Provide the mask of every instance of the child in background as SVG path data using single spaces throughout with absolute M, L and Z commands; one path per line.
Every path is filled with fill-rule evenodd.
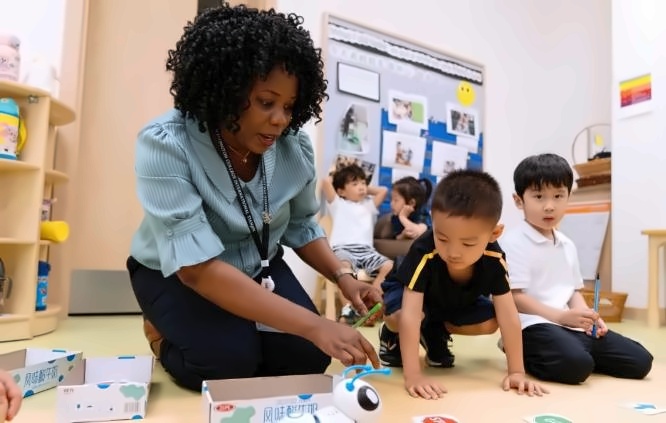
M 388 190 L 384 187 L 368 186 L 365 172 L 359 165 L 351 164 L 337 170 L 323 182 L 323 192 L 331 214 L 332 228 L 329 241 L 335 254 L 343 264 L 342 272 L 356 275 L 359 270 L 363 270 L 374 279 L 372 283 L 379 288 L 393 265 L 393 261 L 382 255 L 373 246 L 373 231 L 378 211 L 377 207 L 383 202 Z M 360 317 L 349 303 L 342 308 L 340 320 L 349 324 L 355 323 Z
M 391 222 L 393 233 L 393 238 L 398 239 L 415 239 L 422 235 L 426 230 L 430 228 L 432 223 L 430 214 L 427 208 L 427 203 L 432 192 L 432 182 L 426 178 L 419 179 L 409 176 L 400 179 L 393 183 L 391 195 Z
M 523 362 L 519 317 L 510 291 L 504 254 L 496 241 L 504 227 L 498 223 L 502 210 L 502 195 L 497 181 L 486 173 L 472 170 L 461 170 L 450 173 L 437 185 L 432 202 L 432 229 L 426 232 L 412 244 L 406 257 L 383 284 L 385 309 L 384 324 L 381 328 L 379 357 L 384 366 L 403 367 L 404 385 L 410 396 L 432 399 L 440 398 L 445 391 L 439 383 L 424 376 L 419 362 L 419 342 L 426 349 L 426 363 L 432 367 L 453 367 L 454 357 L 448 349 L 449 334 L 472 335 L 493 334 L 499 327 L 506 344 L 507 374 L 502 383 L 504 391 L 513 388 L 531 395 L 540 395 L 547 391 L 526 377 Z
M 527 371 L 538 379 L 569 384 L 583 383 L 592 372 L 628 379 L 642 379 L 651 371 L 653 356 L 639 343 L 610 330 L 598 313 L 589 308 L 579 290 L 583 288 L 576 246 L 570 239 L 556 229 L 565 214 L 573 183 L 573 173 L 567 160 L 555 154 L 543 154 L 525 158 L 514 170 L 515 192 L 513 196 L 516 205 L 524 214 L 524 221 L 501 238 L 500 243 L 507 256 L 511 286 L 521 322 L 524 360 Z M 593 324 L 597 325 L 596 339 L 591 333 Z

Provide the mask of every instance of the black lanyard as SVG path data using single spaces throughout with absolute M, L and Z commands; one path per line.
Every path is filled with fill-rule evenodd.
M 261 162 L 261 173 L 263 196 L 263 206 L 262 219 L 263 223 L 262 230 L 262 236 L 260 239 L 259 234 L 245 196 L 241 188 L 239 180 L 234 170 L 218 129 L 214 129 L 215 139 L 213 141 L 216 145 L 217 152 L 221 155 L 228 172 L 239 201 L 241 208 L 261 258 L 261 267 L 262 265 L 261 277 L 265 278 L 269 276 L 268 244 L 269 242 L 269 229 L 270 217 L 266 174 L 264 161 L 262 155 Z

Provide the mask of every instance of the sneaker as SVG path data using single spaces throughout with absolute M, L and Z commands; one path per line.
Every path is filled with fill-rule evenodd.
M 338 321 L 338 322 L 347 324 L 351 326 L 357 322 L 361 317 L 352 306 L 352 305 L 348 303 L 342 307 Z
M 451 352 L 449 348 L 448 343 L 452 341 L 451 337 L 442 324 L 434 325 L 423 325 L 421 329 L 421 334 L 420 343 L 426 351 L 426 363 L 432 367 L 449 368 L 454 367 L 455 356 Z
M 389 367 L 402 367 L 402 360 L 398 334 L 389 330 L 383 322 L 379 330 L 379 338 L 380 342 L 379 353 L 379 358 L 382 365 Z

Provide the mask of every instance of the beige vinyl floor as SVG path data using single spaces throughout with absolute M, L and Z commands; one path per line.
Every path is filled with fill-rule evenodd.
M 452 415 L 464 423 L 503 423 L 522 422 L 525 416 L 543 413 L 558 413 L 576 422 L 592 423 L 601 422 L 666 422 L 666 414 L 646 416 L 620 406 L 628 402 L 651 402 L 666 409 L 666 327 L 656 330 L 647 329 L 642 321 L 609 324 L 610 327 L 643 343 L 656 356 L 653 370 L 645 381 L 628 381 L 599 376 L 593 376 L 581 386 L 547 385 L 551 394 L 541 398 L 530 398 L 501 390 L 499 386 L 505 367 L 504 356 L 495 345 L 499 335 L 454 338 L 453 351 L 456 355 L 456 367 L 452 369 L 427 369 L 428 373 L 439 378 L 449 392 L 442 400 L 430 401 L 410 398 L 402 388 L 401 372 L 397 369 L 390 377 L 378 376 L 368 379 L 380 393 L 384 406 L 381 422 L 410 422 L 413 416 L 436 413 Z M 143 337 L 140 316 L 102 316 L 98 317 L 72 317 L 62 322 L 56 332 L 27 341 L 0 343 L 0 354 L 27 347 L 60 348 L 83 351 L 85 357 L 137 354 L 149 354 L 149 348 Z M 157 363 L 145 422 L 183 423 L 204 422 L 200 395 L 176 387 Z M 17 423 L 54 422 L 56 390 L 50 390 L 25 399 L 20 415 L 13 421 Z M 376 345 L 378 341 L 376 328 L 363 328 L 364 335 Z M 328 373 L 338 373 L 344 368 L 337 362 L 333 362 Z

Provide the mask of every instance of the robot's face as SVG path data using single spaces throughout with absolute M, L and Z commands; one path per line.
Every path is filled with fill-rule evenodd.
M 380 402 L 378 393 L 372 387 L 368 385 L 369 386 L 363 386 L 358 389 L 356 398 L 359 408 L 365 411 L 371 412 L 379 408 Z
M 376 421 L 381 412 L 381 403 L 380 398 L 377 392 L 372 386 L 365 382 L 357 379 L 352 390 L 347 389 L 345 381 L 337 385 L 334 392 L 334 402 L 336 407 L 352 420 L 363 423 Z

